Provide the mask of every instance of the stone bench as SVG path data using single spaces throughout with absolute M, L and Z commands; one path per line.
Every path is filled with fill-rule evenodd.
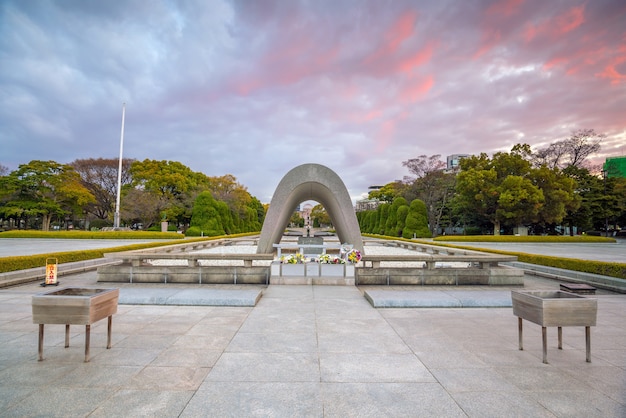
M 517 260 L 516 256 L 495 255 L 485 254 L 453 254 L 449 255 L 439 254 L 415 253 L 417 254 L 389 255 L 363 255 L 361 260 L 364 264 L 364 267 L 380 268 L 380 262 L 424 262 L 427 269 L 434 269 L 437 262 L 465 262 L 473 264 L 477 263 L 481 269 L 488 266 L 497 267 L 500 262 L 508 262 Z
M 271 254 L 256 254 L 216 253 L 196 254 L 190 253 L 185 255 L 184 259 L 188 261 L 188 266 L 193 267 L 198 266 L 198 262 L 202 260 L 242 260 L 244 263 L 244 267 L 252 267 L 252 263 L 257 260 L 262 261 L 272 261 L 275 257 Z M 146 263 L 146 260 L 180 260 L 182 255 L 174 253 L 154 253 L 139 253 L 128 252 L 124 253 L 104 253 L 105 258 L 122 260 L 123 264 L 130 264 L 134 267 L 138 267 Z

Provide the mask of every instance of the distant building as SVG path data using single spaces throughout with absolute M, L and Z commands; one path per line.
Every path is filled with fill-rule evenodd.
M 358 212 L 366 211 L 371 210 L 376 210 L 380 203 L 381 202 L 377 199 L 371 199 L 367 198 L 365 199 L 361 199 L 356 202 L 355 211 Z
M 447 156 L 447 170 L 453 170 L 458 168 L 461 159 L 471 156 L 468 154 L 452 154 L 454 155 Z
M 357 212 L 372 210 L 376 210 L 380 203 L 379 199 L 372 199 L 368 197 L 368 198 L 363 199 L 356 201 L 355 210 Z M 368 187 L 369 192 L 379 190 L 385 186 L 379 185 L 373 185 Z
M 304 219 L 306 225 L 310 222 L 310 218 L 313 207 L 313 205 L 312 204 L 307 202 L 302 207 L 298 206 L 298 210 L 297 211 L 301 217 L 302 218 Z
M 611 157 L 607 158 L 603 166 L 603 170 L 606 174 L 607 178 L 618 177 L 622 178 L 626 178 L 626 156 L 621 156 L 619 157 Z

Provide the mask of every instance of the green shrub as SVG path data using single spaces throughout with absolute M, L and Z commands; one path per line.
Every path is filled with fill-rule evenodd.
M 518 261 L 533 264 L 570 270 L 602 275 L 626 280 L 626 263 L 596 261 L 566 258 L 497 250 L 468 246 L 436 243 L 433 241 L 406 239 L 387 236 L 381 236 L 370 234 L 364 234 L 362 235 L 381 239 L 398 240 L 412 242 L 422 242 L 426 244 L 477 251 L 499 254 L 518 256 Z M 571 237 L 564 237 L 544 236 L 539 238 L 543 238 L 543 242 L 565 242 L 563 241 L 555 241 L 554 238 L 573 238 Z M 604 240 L 599 242 L 611 242 L 611 239 L 604 238 Z M 598 242 L 585 238 L 581 238 L 588 242 Z M 524 237 L 513 237 L 516 238 L 526 238 Z M 434 239 L 438 241 L 444 240 Z M 468 239 L 464 241 L 472 241 Z
M 106 227 L 111 227 L 114 225 L 111 221 L 103 219 L 95 219 L 89 222 L 89 227 L 97 230 Z
M 6 257 L 0 258 L 0 273 L 33 268 L 45 266 L 47 258 L 56 258 L 59 264 L 73 262 L 82 261 L 92 259 L 102 258 L 104 253 L 136 250 L 166 245 L 170 245 L 174 242 L 170 241 L 168 242 L 150 243 L 130 245 L 126 246 L 99 249 L 42 254 L 23 256 Z
M 138 231 L 48 231 L 25 230 L 13 230 L 0 233 L 0 238 L 38 238 L 61 239 L 183 239 L 185 235 L 174 232 L 160 233 L 162 232 Z
M 198 226 L 190 226 L 185 232 L 186 236 L 192 237 L 198 237 L 202 235 L 202 232 Z
M 425 203 L 418 199 L 414 199 L 409 206 L 409 211 L 406 217 L 403 233 L 403 238 L 411 238 L 414 236 L 417 238 L 431 238 L 431 233 L 428 227 L 427 210 Z
M 506 255 L 513 255 L 518 257 L 518 261 L 533 264 L 570 270 L 601 275 L 613 277 L 626 280 L 626 263 L 610 262 L 577 259 L 548 256 L 533 254 L 505 251 L 495 250 L 483 248 L 456 246 L 455 247 L 460 248 Z
M 109 253 L 136 250 L 178 244 L 178 241 L 159 241 L 159 242 L 136 244 L 124 246 L 99 249 L 53 253 L 22 256 L 4 257 L 0 258 L 0 273 L 33 268 L 41 267 L 45 266 L 47 258 L 57 258 L 59 264 L 93 259 L 102 258 L 104 253 Z M 229 238 L 234 238 L 258 234 L 258 231 L 253 233 L 245 233 L 226 236 L 196 238 L 186 239 L 185 243 L 200 241 Z
M 598 237 L 586 235 L 570 236 L 525 236 L 503 235 L 490 235 L 468 236 L 459 236 L 450 235 L 446 236 L 439 236 L 433 239 L 435 241 L 454 242 L 533 242 L 546 243 L 550 242 L 557 243 L 579 243 L 616 242 L 615 238 Z
M 479 235 L 483 232 L 482 231 L 480 227 L 475 227 L 469 226 L 471 227 L 467 227 L 464 229 L 465 235 L 472 236 Z

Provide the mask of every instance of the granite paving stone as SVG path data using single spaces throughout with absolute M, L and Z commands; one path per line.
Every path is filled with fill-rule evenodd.
M 84 326 L 71 326 L 71 346 L 64 349 L 64 326 L 46 326 L 44 361 L 37 361 L 38 326 L 31 321 L 31 296 L 42 291 L 38 282 L 0 289 L 0 417 L 29 416 L 153 416 L 166 417 L 245 416 L 368 417 L 404 416 L 419 417 L 571 417 L 626 417 L 626 296 L 598 290 L 598 319 L 591 331 L 591 363 L 585 362 L 584 328 L 564 327 L 563 350 L 557 350 L 556 328 L 548 328 L 548 364 L 542 364 L 541 327 L 530 323 L 524 327 L 524 351 L 518 349 L 517 321 L 510 306 L 496 306 L 495 301 L 504 300 L 510 289 L 474 286 L 454 288 L 392 286 L 388 288 L 369 286 L 255 286 L 253 291 L 262 294 L 254 306 L 206 306 L 207 300 L 193 295 L 199 285 L 119 285 L 159 304 L 179 292 L 185 300 L 204 305 L 119 305 L 113 320 L 113 348 L 106 349 L 106 320 L 93 325 L 90 363 L 84 363 Z M 376 291 L 427 301 L 434 307 L 373 307 L 363 295 Z M 94 271 L 63 276 L 63 285 L 101 287 Z M 560 282 L 526 275 L 524 289 L 558 289 Z M 237 293 L 237 286 L 207 288 Z M 461 301 L 455 308 L 442 307 L 451 300 Z M 576 247 L 580 253 L 593 251 Z

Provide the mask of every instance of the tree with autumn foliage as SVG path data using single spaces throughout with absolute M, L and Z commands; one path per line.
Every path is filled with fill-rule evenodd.
M 236 231 L 241 232 L 260 231 L 261 229 L 265 214 L 263 206 L 259 200 L 250 195 L 246 187 L 240 184 L 233 175 L 227 174 L 228 175 L 213 177 L 207 177 L 208 189 L 216 200 L 225 202 L 232 212 L 233 224 Z
M 121 206 L 122 218 L 131 222 L 138 218 L 149 219 L 151 223 L 143 225 L 146 227 L 162 219 L 175 223 L 187 224 L 191 218 L 194 201 L 200 192 L 208 189 L 208 181 L 207 176 L 201 173 L 194 172 L 188 167 L 179 162 L 169 161 L 159 161 L 146 159 L 142 161 L 135 161 L 131 164 L 129 172 L 132 178 L 131 183 L 126 187 Z M 129 208 L 132 204 L 128 196 L 135 196 L 139 193 L 133 189 L 139 190 L 144 208 L 150 212 L 139 215 L 135 213 L 136 219 L 128 219 L 130 212 Z
M 317 204 L 312 208 L 310 216 L 313 222 L 312 227 L 319 227 L 323 225 L 331 225 L 331 221 L 330 216 L 325 209 L 321 204 Z

